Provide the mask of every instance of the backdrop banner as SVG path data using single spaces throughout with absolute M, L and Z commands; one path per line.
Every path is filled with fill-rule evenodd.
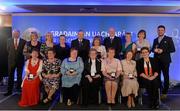
M 93 37 L 96 35 L 101 35 L 103 38 L 108 36 L 108 29 L 113 26 L 116 30 L 116 35 L 120 37 L 124 40 L 124 36 L 125 32 L 131 32 L 132 34 L 132 40 L 135 41 L 137 40 L 137 35 L 138 31 L 142 29 L 146 30 L 147 34 L 147 38 L 150 42 L 152 47 L 153 40 L 157 37 L 157 26 L 163 24 L 161 25 L 165 25 L 166 29 L 166 35 L 171 36 L 173 39 L 176 47 L 176 51 L 172 56 L 172 63 L 170 67 L 170 76 L 171 80 L 173 80 L 180 81 L 180 70 L 179 66 L 180 62 L 179 56 L 180 58 L 180 32 L 179 34 L 180 28 L 180 17 L 176 16 L 97 16 L 99 15 L 93 16 L 84 16 L 74 15 L 70 16 L 62 15 L 53 16 L 49 15 L 37 15 L 39 16 L 33 15 L 13 15 L 12 21 L 13 25 L 12 28 L 14 29 L 18 29 L 21 31 L 22 37 L 23 37 L 27 40 L 29 40 L 29 35 L 31 31 L 37 31 L 39 35 L 40 39 L 40 41 L 44 42 L 45 38 L 44 37 L 45 33 L 50 32 L 52 32 L 54 39 L 54 43 L 58 44 L 59 40 L 59 35 L 63 34 L 67 36 L 67 40 L 68 44 L 70 44 L 71 40 L 75 39 L 77 35 L 78 30 L 82 29 L 85 33 L 85 38 L 89 39 L 92 42 Z

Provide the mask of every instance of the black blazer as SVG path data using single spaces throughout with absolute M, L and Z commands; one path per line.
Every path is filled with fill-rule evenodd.
M 163 51 L 163 53 L 161 54 L 154 53 L 154 59 L 155 58 L 156 58 L 162 62 L 165 63 L 170 63 L 171 61 L 171 57 L 170 53 L 171 53 L 175 52 L 175 48 L 172 38 L 167 36 L 164 36 L 164 37 L 159 44 L 158 40 L 158 36 L 156 39 L 154 39 L 152 50 L 154 52 L 154 49 L 157 47 L 162 49 Z
M 71 47 L 74 48 L 78 49 L 78 56 L 82 57 L 83 61 L 87 60 L 88 59 L 88 55 L 90 48 L 90 41 L 86 39 L 83 39 L 82 41 L 82 45 L 80 48 L 78 39 L 76 39 L 71 42 Z
M 144 59 L 142 58 L 140 59 L 136 62 L 136 65 L 137 72 L 138 78 L 141 73 L 145 73 L 144 68 Z M 149 56 L 150 60 L 150 61 L 152 69 L 152 71 L 153 75 L 156 71 L 158 74 L 159 70 L 159 67 L 157 66 L 159 66 L 157 61 L 158 60 L 150 57 Z
M 56 54 L 56 58 L 60 59 L 62 62 L 65 58 L 69 57 L 70 49 L 68 45 L 66 44 L 65 43 L 65 47 L 61 47 L 59 43 L 58 45 L 55 46 Z
M 142 86 L 144 88 L 146 86 L 144 82 L 142 81 L 145 80 L 142 76 L 141 78 L 140 75 L 141 73 L 145 73 L 144 66 L 144 59 L 142 58 L 140 59 L 136 62 L 137 76 L 138 74 L 137 80 L 138 78 L 139 85 L 142 89 Z M 158 73 L 159 72 L 159 67 L 157 59 L 156 59 L 150 57 L 150 61 L 152 69 L 153 76 L 156 71 Z M 157 75 L 159 76 L 157 77 L 156 77 L 158 81 L 157 86 L 160 87 L 160 74 Z
M 86 61 L 84 65 L 84 73 L 83 71 L 84 78 L 86 75 L 90 75 L 92 62 L 91 63 L 91 59 L 90 59 L 86 60 Z M 98 59 L 96 59 L 96 74 L 94 75 L 99 74 L 101 75 L 102 78 L 101 64 L 101 61 Z
M 24 63 L 24 59 L 23 50 L 26 43 L 26 41 L 20 38 L 18 46 L 16 51 L 14 45 L 14 40 L 15 39 L 11 38 L 9 40 L 8 38 L 7 44 L 8 58 L 8 65 L 14 65 L 15 63 L 18 64 L 23 64 Z
M 115 48 L 115 58 L 119 58 L 119 55 L 121 51 L 122 47 L 122 42 L 120 37 L 117 37 L 115 36 L 112 42 L 112 44 L 110 38 L 111 37 L 106 37 L 104 40 L 104 45 L 106 48 L 106 50 L 111 47 Z

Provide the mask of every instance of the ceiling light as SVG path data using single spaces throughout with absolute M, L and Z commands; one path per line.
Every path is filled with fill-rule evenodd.
M 6 7 L 1 5 L 0 6 L 0 10 L 4 11 L 5 9 L 6 11 Z

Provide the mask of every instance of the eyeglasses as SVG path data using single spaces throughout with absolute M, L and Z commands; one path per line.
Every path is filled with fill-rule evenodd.
M 144 51 L 140 53 L 145 54 L 150 53 L 147 51 Z

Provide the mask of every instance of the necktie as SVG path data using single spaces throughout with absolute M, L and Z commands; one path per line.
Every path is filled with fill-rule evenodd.
M 113 41 L 113 38 L 110 38 L 112 44 Z
M 18 44 L 18 39 L 15 39 L 15 43 L 14 44 L 15 50 L 17 50 Z
M 79 47 L 83 46 L 82 45 L 82 41 L 79 41 Z

